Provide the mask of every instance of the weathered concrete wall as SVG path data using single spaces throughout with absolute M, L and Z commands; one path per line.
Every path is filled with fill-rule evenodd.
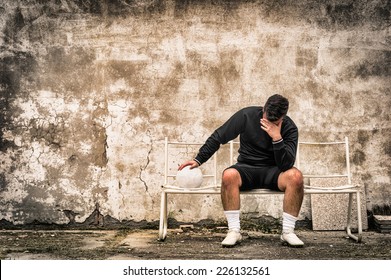
M 158 220 L 163 165 L 162 140 L 166 134 L 177 140 L 205 140 L 215 128 L 242 106 L 262 105 L 270 94 L 280 92 L 291 100 L 290 115 L 299 126 L 301 138 L 310 140 L 331 139 L 345 135 L 350 136 L 353 174 L 354 180 L 364 186 L 367 208 L 390 206 L 391 184 L 390 64 L 391 60 L 390 1 L 175 1 L 85 0 L 17 1 L 5 0 L 0 3 L 0 72 L 0 165 L 0 218 L 15 224 L 26 224 L 34 221 L 54 223 L 85 222 L 94 211 L 121 221 Z M 221 205 L 218 197 L 203 197 L 193 201 L 174 202 L 178 210 L 172 215 L 178 219 L 197 221 L 206 218 L 221 219 Z M 260 201 L 249 198 L 243 211 L 276 216 L 280 215 L 280 201 Z M 308 201 L 301 216 L 308 216 Z

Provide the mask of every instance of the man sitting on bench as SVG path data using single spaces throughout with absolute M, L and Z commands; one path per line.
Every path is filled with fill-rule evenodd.
M 226 238 L 221 242 L 224 247 L 233 247 L 242 240 L 240 229 L 240 192 L 256 188 L 266 188 L 284 192 L 283 207 L 283 221 L 281 238 L 282 242 L 294 247 L 301 247 L 305 244 L 294 233 L 295 224 L 301 207 L 304 194 L 303 176 L 299 170 L 293 167 L 295 160 L 298 142 L 298 129 L 292 119 L 287 116 L 289 101 L 278 93 L 269 97 L 264 106 L 252 106 L 241 109 L 226 121 L 222 126 L 215 130 L 200 149 L 196 157 L 192 160 L 186 162 L 179 166 L 179 171 L 186 166 L 194 168 L 199 166 L 205 162 L 223 145 L 240 135 L 239 155 L 236 163 L 224 170 L 222 175 L 221 196 L 224 211 L 228 224 L 228 232 Z

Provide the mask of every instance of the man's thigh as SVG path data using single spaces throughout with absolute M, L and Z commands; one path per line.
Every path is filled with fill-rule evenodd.
M 262 167 L 256 166 L 241 163 L 237 163 L 229 167 L 230 168 L 236 169 L 239 173 L 242 181 L 241 190 L 245 191 L 246 190 L 257 189 L 264 188 L 279 191 L 278 184 L 278 178 L 281 172 L 277 166 Z

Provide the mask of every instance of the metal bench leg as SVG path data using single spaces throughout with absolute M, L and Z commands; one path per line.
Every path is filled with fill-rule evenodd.
M 358 211 L 357 209 L 358 229 L 358 238 L 357 242 L 361 242 L 362 238 L 362 225 L 361 208 L 361 204 L 360 191 L 358 190 L 356 194 L 357 206 Z
M 163 189 L 161 196 L 161 203 L 160 214 L 159 233 L 159 239 L 160 241 L 164 241 L 166 237 L 167 233 L 167 225 L 168 221 L 167 212 L 167 194 Z
M 358 234 L 357 236 L 351 233 L 351 219 L 353 200 L 353 193 L 349 193 L 349 200 L 348 211 L 347 224 L 346 231 L 349 237 L 357 241 L 357 242 L 361 242 L 362 236 L 362 228 L 361 213 L 360 200 L 360 196 L 359 191 L 356 192 L 357 208 L 357 214 Z

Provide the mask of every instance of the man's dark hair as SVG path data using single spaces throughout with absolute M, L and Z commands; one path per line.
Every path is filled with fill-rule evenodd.
M 267 100 L 264 107 L 264 111 L 266 115 L 267 120 L 272 121 L 270 122 L 276 121 L 282 117 L 286 115 L 289 107 L 289 103 L 288 99 L 278 94 L 277 94 L 270 96 Z

